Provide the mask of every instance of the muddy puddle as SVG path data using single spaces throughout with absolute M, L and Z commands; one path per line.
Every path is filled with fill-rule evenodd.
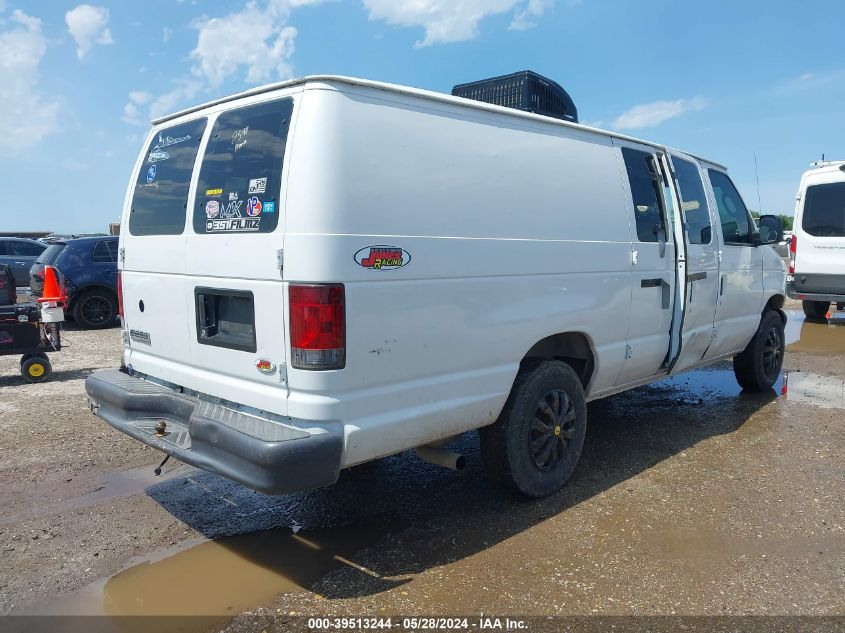
M 797 352 L 818 355 L 845 355 L 845 312 L 835 311 L 827 322 L 815 322 L 807 321 L 802 311 L 791 310 L 787 312 L 788 319 L 785 333 L 788 352 Z
M 189 541 L 175 548 L 137 559 L 126 569 L 106 579 L 98 581 L 63 599 L 29 608 L 22 615 L 78 616 L 108 616 L 115 631 L 134 630 L 144 622 L 130 616 L 165 616 L 156 621 L 156 631 L 163 633 L 172 630 L 191 632 L 212 629 L 245 610 L 266 604 L 280 594 L 308 590 L 317 581 L 333 571 L 346 567 L 382 581 L 385 590 L 403 582 L 384 579 L 354 560 L 355 553 L 370 546 L 387 531 L 384 527 L 359 525 L 319 529 L 307 532 L 284 528 L 225 537 L 210 541 Z

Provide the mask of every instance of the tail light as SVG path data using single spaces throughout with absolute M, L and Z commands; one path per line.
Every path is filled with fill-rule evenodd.
M 118 314 L 123 320 L 124 314 L 123 302 L 122 281 L 122 271 L 117 271 L 117 288 L 118 310 Z
M 797 235 L 793 234 L 790 239 L 789 256 L 789 274 L 795 274 L 795 265 L 797 249 Z
M 326 284 L 312 285 L 290 284 L 289 291 L 290 335 L 292 354 L 292 367 L 300 369 L 319 370 L 340 369 L 345 366 L 345 292 L 343 284 Z

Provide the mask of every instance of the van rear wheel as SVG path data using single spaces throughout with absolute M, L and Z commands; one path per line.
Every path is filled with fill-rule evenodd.
M 734 371 L 737 381 L 744 390 L 762 392 L 770 390 L 779 377 L 782 367 L 785 347 L 784 324 L 780 314 L 772 310 L 767 310 L 763 315 L 758 330 L 743 352 L 736 356 L 733 361 Z
M 802 307 L 806 317 L 813 320 L 826 320 L 828 312 L 830 308 L 830 302 L 804 300 L 802 303 Z
M 583 446 L 586 429 L 586 403 L 580 379 L 571 367 L 560 361 L 546 361 L 531 364 L 520 370 L 502 413 L 494 424 L 480 430 L 481 451 L 486 470 L 493 479 L 525 495 L 532 497 L 543 497 L 558 491 L 573 473 Z

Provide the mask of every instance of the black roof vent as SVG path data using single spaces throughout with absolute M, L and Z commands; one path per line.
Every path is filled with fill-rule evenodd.
M 577 109 L 568 93 L 557 83 L 532 71 L 526 70 L 506 75 L 457 85 L 452 88 L 452 95 L 517 109 L 578 123 Z

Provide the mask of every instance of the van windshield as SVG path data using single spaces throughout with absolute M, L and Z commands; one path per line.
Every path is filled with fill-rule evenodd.
M 187 197 L 194 165 L 200 142 L 207 123 L 206 119 L 200 119 L 160 130 L 153 138 L 147 150 L 135 185 L 129 220 L 129 233 L 136 236 L 153 235 L 178 235 L 184 231 L 186 219 Z
M 265 233 L 273 231 L 278 224 L 282 166 L 293 101 L 288 98 L 223 112 L 217 119 L 210 136 L 200 172 L 193 218 L 193 230 L 199 234 L 215 234 L 239 232 Z
M 806 191 L 806 196 L 802 220 L 802 228 L 808 234 L 819 237 L 845 237 L 845 182 L 833 183 L 809 186 Z

